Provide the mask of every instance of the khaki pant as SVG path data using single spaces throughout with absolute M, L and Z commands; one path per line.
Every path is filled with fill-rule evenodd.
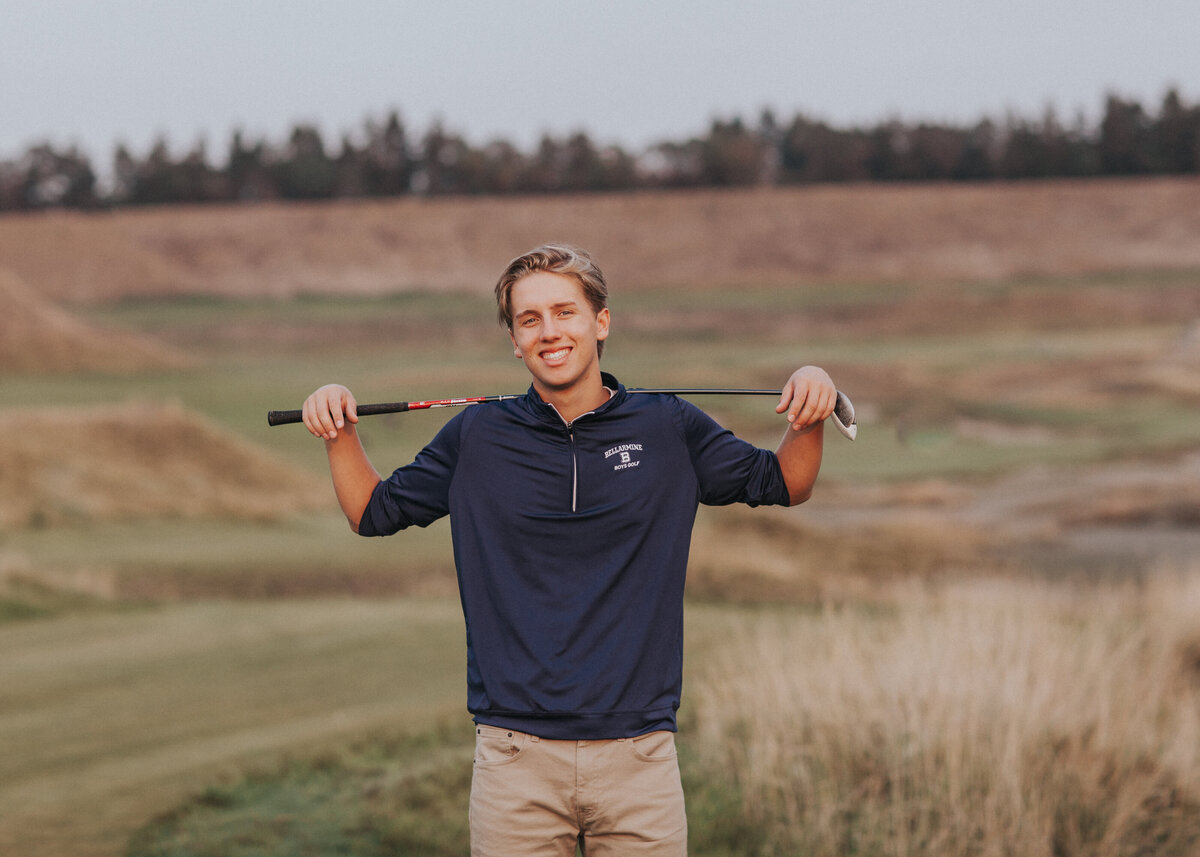
M 480 857 L 573 857 L 578 842 L 588 857 L 624 855 L 684 857 L 687 833 L 683 797 L 673 733 L 663 731 L 626 739 L 573 741 L 542 739 L 516 730 L 478 726 L 470 806 L 471 854 Z

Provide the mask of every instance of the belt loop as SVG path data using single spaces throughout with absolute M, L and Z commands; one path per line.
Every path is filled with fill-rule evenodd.
M 530 735 L 530 740 L 533 742 L 540 742 L 540 737 L 536 735 Z

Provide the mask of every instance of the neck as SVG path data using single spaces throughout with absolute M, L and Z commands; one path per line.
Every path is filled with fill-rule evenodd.
M 553 406 L 562 418 L 569 423 L 582 415 L 595 410 L 609 400 L 609 392 L 604 388 L 599 372 L 594 377 L 566 389 L 547 388 L 535 382 L 535 389 L 544 402 Z

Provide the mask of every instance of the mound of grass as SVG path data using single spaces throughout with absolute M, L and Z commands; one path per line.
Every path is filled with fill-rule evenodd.
M 0 624 L 35 619 L 42 619 L 69 613 L 77 613 L 116 608 L 113 604 L 103 599 L 85 593 L 48 586 L 38 581 L 17 577 L 0 579 Z
M 414 736 L 376 736 L 310 759 L 288 759 L 274 768 L 256 771 L 239 780 L 207 788 L 182 805 L 152 821 L 134 834 L 125 851 L 126 857 L 256 857 L 281 854 L 368 857 L 401 854 L 460 856 L 468 852 L 467 806 L 471 773 L 471 747 L 456 736 L 471 735 L 462 729 L 441 729 Z
M 19 597 L 15 597 L 8 592 L 0 596 L 0 623 L 47 617 L 54 613 L 51 609 L 34 601 Z
M 305 472 L 295 470 L 257 447 L 227 432 L 200 415 L 176 406 L 129 403 L 117 406 L 67 407 L 7 411 L 6 418 L 21 430 L 10 434 L 0 453 L 0 527 L 44 527 L 84 521 L 107 521 L 147 517 L 192 518 L 229 517 L 268 521 L 314 506 L 314 495 L 326 488 Z
M 113 331 L 90 325 L 48 301 L 11 271 L 0 267 L 0 374 L 85 371 L 128 371 L 182 366 L 186 362 L 181 354 L 138 333 L 127 331 Z

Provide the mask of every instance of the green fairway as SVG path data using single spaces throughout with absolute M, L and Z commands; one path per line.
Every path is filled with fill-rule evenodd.
M 445 720 L 469 725 L 463 708 L 465 651 L 461 617 L 456 600 L 393 601 L 329 600 L 294 602 L 201 603 L 0 625 L 0 681 L 5 705 L 0 710 L 0 853 L 54 855 L 116 854 L 133 827 L 243 766 L 291 752 L 316 753 L 320 747 L 372 729 L 425 732 Z

